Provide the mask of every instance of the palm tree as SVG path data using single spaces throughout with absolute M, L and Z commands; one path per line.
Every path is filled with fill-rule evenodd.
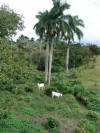
M 57 38 L 61 36 L 61 33 L 63 33 L 65 28 L 64 25 L 66 24 L 65 19 L 64 11 L 67 9 L 69 9 L 70 5 L 66 3 L 61 3 L 60 0 L 53 0 L 53 8 L 51 9 L 49 14 L 50 20 L 48 24 L 49 24 L 49 27 L 48 34 L 51 40 L 50 50 L 49 63 L 49 67 L 48 80 L 48 84 L 50 87 L 51 73 L 52 64 L 53 50 L 54 42 L 55 38 Z
M 43 39 L 45 36 L 45 38 L 47 41 L 48 43 L 48 38 L 47 40 L 48 36 L 46 35 L 47 29 L 47 25 L 48 11 L 47 10 L 44 12 L 39 12 L 38 16 L 37 14 L 36 17 L 38 19 L 38 23 L 35 24 L 34 29 L 36 30 L 36 34 L 40 36 L 40 39 Z M 48 71 L 48 67 L 49 53 L 49 45 L 50 44 L 46 43 L 46 48 L 45 61 L 45 80 L 47 83 Z
M 39 19 L 39 22 L 35 25 L 36 31 L 37 34 L 41 37 L 46 37 L 49 43 L 47 44 L 46 49 L 47 52 L 46 53 L 45 70 L 45 79 L 47 82 L 47 75 L 48 77 L 48 84 L 50 87 L 51 73 L 52 64 L 53 50 L 54 42 L 55 38 L 63 36 L 63 35 L 65 32 L 65 24 L 67 28 L 67 26 L 68 26 L 66 22 L 66 16 L 64 15 L 64 11 L 67 9 L 69 9 L 70 5 L 66 3 L 61 3 L 60 0 L 53 0 L 53 7 L 50 11 L 46 11 L 42 13 L 40 11 L 38 16 L 37 14 L 37 18 Z M 49 55 L 48 53 L 49 50 Z M 49 67 L 48 66 L 49 63 Z M 49 70 L 47 69 L 49 68 Z
M 68 41 L 68 42 L 66 54 L 66 75 L 68 75 L 68 71 L 69 59 L 69 55 L 70 45 L 71 41 L 74 41 L 74 36 L 75 34 L 78 39 L 80 42 L 80 40 L 83 36 L 83 34 L 80 28 L 80 27 L 84 27 L 84 25 L 83 20 L 78 18 L 78 16 L 73 16 L 69 15 L 67 16 L 68 20 L 67 18 L 68 22 L 67 20 L 68 26 L 66 28 L 67 35 L 63 36 L 66 38 L 64 39 Z

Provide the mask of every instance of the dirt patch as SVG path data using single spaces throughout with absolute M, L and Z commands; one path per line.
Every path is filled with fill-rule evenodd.
M 34 117 L 30 116 L 32 117 L 29 117 L 29 120 L 32 120 L 39 123 L 45 122 L 47 120 L 45 116 L 41 115 Z
M 68 132 L 65 133 L 73 133 L 73 131 L 75 128 L 77 124 L 77 123 L 73 118 L 70 122 L 70 125 L 68 125 Z
M 59 131 L 62 133 L 67 133 L 66 129 L 61 128 Z

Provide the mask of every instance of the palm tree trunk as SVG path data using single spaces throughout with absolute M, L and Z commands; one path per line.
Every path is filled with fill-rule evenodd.
M 39 47 L 40 50 L 39 51 L 39 63 L 40 65 L 41 57 L 41 51 L 42 47 L 41 49 L 42 41 L 41 39 Z
M 42 50 L 41 46 L 42 44 L 42 40 L 39 47 L 40 47 L 40 54 L 41 52 L 41 48 Z
M 68 76 L 69 64 L 69 53 L 70 45 L 70 41 L 69 39 L 68 44 L 66 56 L 66 75 Z
M 46 48 L 45 61 L 45 82 L 47 82 L 48 78 L 48 67 L 49 55 L 49 44 L 50 43 L 46 44 Z
M 33 59 L 32 61 L 33 56 L 32 58 L 33 54 L 30 50 L 30 54 L 29 52 L 30 56 L 30 64 L 33 64 Z
M 52 63 L 53 51 L 54 39 L 52 39 L 51 47 L 50 52 L 49 63 L 49 67 L 48 80 L 48 86 L 50 86 L 51 77 L 51 73 Z

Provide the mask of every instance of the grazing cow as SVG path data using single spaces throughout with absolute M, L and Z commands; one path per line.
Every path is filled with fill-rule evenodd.
M 58 98 L 62 96 L 62 94 L 57 92 L 52 91 L 52 99 L 54 96 Z
M 37 84 L 38 86 L 39 91 L 40 89 L 44 89 L 45 87 L 44 83 L 39 83 Z

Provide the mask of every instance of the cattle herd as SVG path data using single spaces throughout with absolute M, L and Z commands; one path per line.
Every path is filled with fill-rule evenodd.
M 61 93 L 52 91 L 52 98 L 55 97 L 59 98 L 60 97 L 63 95 Z M 45 88 L 45 84 L 43 83 L 38 83 L 37 85 L 39 90 L 43 90 Z

